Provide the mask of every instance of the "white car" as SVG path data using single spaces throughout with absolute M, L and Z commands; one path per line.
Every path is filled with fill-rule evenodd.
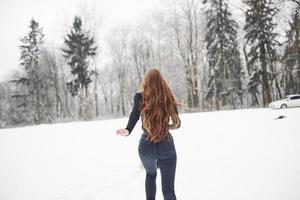
M 270 103 L 269 106 L 271 108 L 279 108 L 283 109 L 284 108 L 297 107 L 299 106 L 300 108 L 300 96 L 299 94 L 295 94 L 293 95 L 289 95 L 284 98 L 284 99 L 276 101 Z

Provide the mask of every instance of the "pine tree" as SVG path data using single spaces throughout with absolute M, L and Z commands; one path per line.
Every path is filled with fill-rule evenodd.
M 23 103 L 17 107 L 28 107 L 27 112 L 30 109 L 36 111 L 32 114 L 33 120 L 29 120 L 29 122 L 39 123 L 41 122 L 42 114 L 41 101 L 40 103 L 41 93 L 42 81 L 39 76 L 39 58 L 44 40 L 44 35 L 42 29 L 39 25 L 40 24 L 33 19 L 30 22 L 29 33 L 25 36 L 19 40 L 23 43 L 20 46 L 21 54 L 20 61 L 21 61 L 20 65 L 24 67 L 25 72 L 25 76 L 15 81 L 17 84 L 21 84 L 27 88 L 27 93 L 25 92 L 13 95 L 15 98 L 19 97 L 23 99 Z M 32 116 L 28 116 L 28 120 L 29 118 Z
M 262 85 L 262 98 L 264 106 L 272 101 L 271 94 L 271 88 L 270 83 L 271 79 L 275 77 L 275 82 L 279 95 L 281 94 L 279 88 L 277 81 L 276 76 L 274 77 L 274 64 L 278 56 L 275 47 L 279 44 L 276 38 L 278 34 L 274 32 L 276 25 L 273 20 L 274 16 L 277 14 L 278 10 L 274 5 L 272 0 L 244 0 L 248 7 L 246 13 L 246 23 L 244 29 L 246 33 L 245 37 L 246 39 L 247 57 L 249 58 L 248 65 L 251 69 L 250 68 L 250 73 L 256 72 L 260 77 L 259 79 L 255 79 L 260 84 Z M 247 84 L 253 86 L 253 83 Z M 253 91 L 252 89 L 248 89 L 248 91 Z M 255 80 L 250 78 L 250 82 L 251 81 Z
M 251 75 L 247 84 L 247 88 L 248 92 L 252 95 L 252 102 L 251 106 L 257 106 L 259 105 L 259 101 L 258 96 L 259 92 L 258 87 L 261 81 L 261 71 L 259 71 L 256 69 L 254 69 Z
M 90 36 L 89 32 L 84 32 L 82 28 L 82 22 L 81 17 L 75 16 L 72 28 L 70 32 L 64 40 L 66 47 L 62 49 L 64 56 L 67 60 L 68 65 L 71 67 L 71 73 L 75 78 L 67 83 L 68 89 L 72 96 L 76 96 L 80 90 L 82 95 L 84 92 L 84 97 L 79 97 L 84 99 L 86 104 L 88 96 L 88 85 L 92 82 L 91 78 L 92 70 L 89 70 L 90 60 L 96 55 L 96 51 L 97 47 L 95 45 L 94 37 Z M 80 106 L 79 115 L 81 116 L 82 111 Z
M 289 23 L 289 29 L 286 33 L 287 40 L 287 44 L 283 58 L 284 63 L 285 67 L 284 71 L 285 93 L 287 94 L 300 93 L 300 9 L 296 8 L 293 14 L 292 19 Z
M 237 34 L 238 24 L 232 19 L 232 15 L 228 8 L 228 4 L 223 0 L 210 0 L 211 5 L 207 13 L 208 22 L 206 26 L 207 28 L 205 39 L 207 46 L 207 51 L 209 63 L 209 67 L 210 79 L 208 85 L 208 91 L 206 94 L 206 99 L 215 96 L 216 108 L 220 109 L 219 101 L 222 100 L 222 105 L 225 105 L 229 103 L 235 108 L 237 96 L 242 105 L 242 83 L 241 79 L 242 75 L 242 66 L 240 57 L 239 46 L 237 39 Z

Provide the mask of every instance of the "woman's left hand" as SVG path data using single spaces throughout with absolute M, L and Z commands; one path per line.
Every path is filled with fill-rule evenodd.
M 124 136 L 128 136 L 129 135 L 129 131 L 127 129 L 123 128 L 122 129 L 118 129 L 116 132 L 117 135 Z

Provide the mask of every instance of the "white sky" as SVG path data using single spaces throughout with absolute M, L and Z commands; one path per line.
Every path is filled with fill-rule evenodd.
M 161 3 L 166 0 L 0 0 L 0 25 L 1 29 L 0 36 L 0 81 L 9 77 L 8 73 L 15 69 L 19 68 L 19 58 L 20 54 L 18 46 L 20 45 L 19 38 L 28 33 L 28 26 L 32 16 L 38 21 L 43 28 L 45 36 L 45 42 L 48 46 L 53 45 L 60 48 L 63 42 L 63 38 L 72 24 L 75 15 L 81 15 L 85 6 L 89 13 L 93 15 L 97 22 L 101 24 L 100 29 L 102 34 L 110 27 L 119 24 L 127 24 L 133 23 L 155 9 L 161 8 Z M 245 23 L 242 10 L 244 9 L 241 0 L 229 0 L 229 6 L 235 9 L 234 14 L 237 20 L 241 24 Z M 279 28 L 284 29 L 284 25 L 287 21 L 289 12 L 286 9 L 281 11 L 279 23 Z
M 143 15 L 149 11 L 156 9 L 159 4 L 159 0 L 77 0 L 0 0 L 0 25 L 1 29 L 0 36 L 0 80 L 5 79 L 9 73 L 11 71 L 19 67 L 19 59 L 20 53 L 18 47 L 20 45 L 19 38 L 27 34 L 28 32 L 28 26 L 32 17 L 40 23 L 44 31 L 46 44 L 56 45 L 54 46 L 60 45 L 67 29 L 72 23 L 74 16 L 84 12 L 79 8 L 87 7 L 103 26 L 113 25 L 125 23 L 133 23 Z

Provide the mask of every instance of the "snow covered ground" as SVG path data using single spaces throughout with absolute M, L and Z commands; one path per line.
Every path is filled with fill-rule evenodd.
M 258 109 L 181 114 L 182 125 L 180 129 L 172 131 L 177 151 L 178 161 L 175 188 L 179 200 L 300 200 L 300 108 L 282 110 Z M 122 137 L 115 135 L 115 129 L 125 127 L 128 118 L 121 119 L 57 124 L 0 130 L 0 200 L 140 200 L 145 199 L 144 190 L 144 180 L 145 172 L 141 167 L 137 151 L 138 140 L 141 134 L 141 125 L 139 121 L 131 135 L 127 137 Z M 157 200 L 162 200 L 160 177 L 158 172 L 157 187 Z M 274 120 L 283 114 L 286 118 Z

